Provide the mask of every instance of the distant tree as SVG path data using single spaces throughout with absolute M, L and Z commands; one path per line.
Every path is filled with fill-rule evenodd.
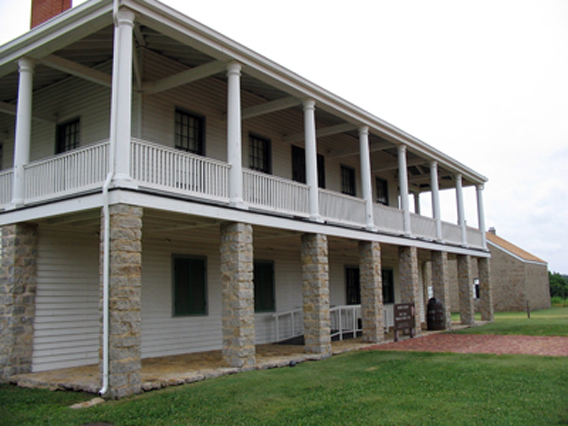
M 552 297 L 558 296 L 565 300 L 568 296 L 568 280 L 562 275 L 558 273 L 551 273 L 549 270 L 550 293 Z

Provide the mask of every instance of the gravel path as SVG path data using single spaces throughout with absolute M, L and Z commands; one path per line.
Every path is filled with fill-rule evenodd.
M 390 343 L 372 346 L 366 349 L 379 350 L 441 352 L 470 353 L 511 354 L 523 354 L 557 356 L 568 356 L 568 337 L 529 336 L 501 335 L 471 335 L 449 334 L 432 334 L 427 336 Z

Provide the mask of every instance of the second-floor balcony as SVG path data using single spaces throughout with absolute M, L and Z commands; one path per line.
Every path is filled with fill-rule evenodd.
M 131 148 L 130 174 L 139 188 L 222 204 L 229 205 L 229 164 L 224 162 L 133 138 Z M 82 148 L 27 164 L 24 169 L 25 192 L 24 205 L 35 204 L 101 189 L 109 170 L 109 141 L 103 141 Z M 310 216 L 309 207 L 309 186 L 304 184 L 280 177 L 258 172 L 244 168 L 243 173 L 243 200 L 248 209 L 308 220 Z M 367 229 L 365 200 L 326 189 L 318 189 L 319 213 L 325 222 L 344 226 Z M 401 235 L 433 241 L 438 240 L 435 219 L 417 214 L 410 214 L 410 236 L 405 230 L 404 210 L 378 204 L 373 204 L 373 223 L 376 231 L 396 235 Z M 0 207 L 8 208 L 12 198 L 13 170 L 0 172 Z M 442 221 L 442 242 L 464 246 L 464 240 L 460 226 Z M 482 231 L 472 228 L 466 228 L 466 245 L 475 248 L 483 248 Z

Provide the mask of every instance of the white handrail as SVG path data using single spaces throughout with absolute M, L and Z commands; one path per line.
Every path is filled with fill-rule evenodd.
M 337 306 L 330 308 L 331 330 L 331 338 L 338 336 L 339 340 L 343 340 L 344 334 L 351 334 L 355 338 L 358 332 L 362 332 L 362 327 L 358 326 L 361 318 L 361 305 L 343 305 L 341 306 Z
M 10 203 L 12 197 L 13 175 L 13 169 L 0 172 L 0 206 Z
M 275 342 L 286 340 L 303 335 L 303 311 L 302 307 L 297 309 L 274 313 L 273 316 L 275 320 Z M 296 322 L 299 318 L 299 326 L 296 328 Z M 280 328 L 281 324 L 285 327 L 281 332 Z M 288 321 L 286 321 L 285 317 L 289 317 Z M 290 327 L 287 327 L 288 323 Z

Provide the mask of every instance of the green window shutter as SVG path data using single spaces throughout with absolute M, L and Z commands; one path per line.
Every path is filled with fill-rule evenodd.
M 275 312 L 274 272 L 274 263 L 270 261 L 254 261 L 254 279 L 253 277 L 254 288 L 255 312 Z
M 177 256 L 173 260 L 174 276 L 174 316 L 193 315 L 202 315 L 207 314 L 206 273 L 206 259 L 202 258 L 193 258 Z

